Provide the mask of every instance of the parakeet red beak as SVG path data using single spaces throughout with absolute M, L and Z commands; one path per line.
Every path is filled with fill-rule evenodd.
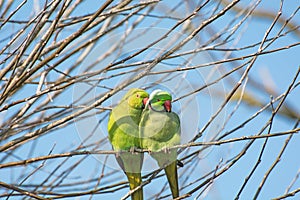
M 172 108 L 171 103 L 171 102 L 172 101 L 169 100 L 165 101 L 164 106 L 167 112 L 171 112 L 171 106 Z
M 143 109 L 147 103 L 147 101 L 150 99 L 148 98 L 144 98 L 143 101 Z

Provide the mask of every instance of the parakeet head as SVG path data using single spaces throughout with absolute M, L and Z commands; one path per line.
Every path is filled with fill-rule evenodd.
M 124 97 L 125 98 L 127 99 L 129 106 L 135 108 L 139 109 L 144 107 L 145 106 L 144 103 L 146 100 L 143 99 L 148 99 L 149 96 L 147 92 L 143 90 L 135 88 L 132 89 L 130 89 Z
M 171 104 L 172 98 L 171 94 L 165 91 L 160 90 L 158 89 L 159 90 L 154 90 L 150 95 L 148 100 L 145 106 L 147 107 L 149 106 L 152 110 L 157 111 L 162 111 L 171 112 Z

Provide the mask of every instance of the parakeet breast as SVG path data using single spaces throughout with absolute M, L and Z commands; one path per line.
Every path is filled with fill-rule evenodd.
M 145 123 L 145 127 L 140 127 L 142 130 L 144 139 L 145 138 L 149 138 L 160 142 L 164 142 L 168 141 L 172 138 L 173 138 L 174 134 L 178 133 L 178 130 L 180 127 L 178 123 L 175 123 L 178 121 L 172 120 L 174 117 L 174 113 L 159 112 L 151 111 L 151 109 L 147 115 L 148 119 Z

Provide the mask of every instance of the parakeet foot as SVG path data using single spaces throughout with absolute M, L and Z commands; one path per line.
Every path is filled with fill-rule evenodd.
M 135 147 L 132 146 L 132 148 L 131 146 L 129 152 L 132 154 L 134 154 L 135 150 Z
M 167 147 L 163 148 L 162 151 L 166 154 L 170 154 L 171 152 L 169 148 Z
M 153 153 L 152 150 L 149 149 L 147 150 L 149 155 L 151 155 Z

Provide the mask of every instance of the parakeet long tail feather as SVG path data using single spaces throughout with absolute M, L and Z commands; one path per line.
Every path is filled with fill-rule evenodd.
M 136 173 L 126 172 L 126 175 L 128 179 L 130 186 L 130 190 L 132 190 L 141 185 L 142 181 L 141 173 Z M 143 193 L 142 189 L 138 189 L 138 190 L 131 194 L 131 196 L 132 200 L 143 200 Z
M 179 196 L 178 178 L 177 171 L 177 161 L 175 161 L 170 164 L 171 165 L 166 166 L 164 170 L 168 180 L 172 194 L 173 198 L 175 198 Z
M 140 172 L 142 167 L 143 155 L 144 154 L 134 155 L 136 154 L 127 153 L 125 154 L 121 154 L 118 156 L 116 156 L 116 161 L 117 159 L 118 163 L 123 170 L 127 177 L 129 183 L 130 189 L 131 190 L 132 190 L 141 185 L 142 181 L 141 173 Z M 143 189 L 141 188 L 131 194 L 131 199 L 134 200 L 143 200 Z M 125 155 L 127 159 L 127 166 L 122 159 L 122 157 L 125 159 Z M 135 163 L 139 163 L 139 167 L 137 164 Z M 135 170 L 133 167 L 133 166 L 136 168 Z M 126 166 L 128 167 L 126 169 L 125 165 Z

